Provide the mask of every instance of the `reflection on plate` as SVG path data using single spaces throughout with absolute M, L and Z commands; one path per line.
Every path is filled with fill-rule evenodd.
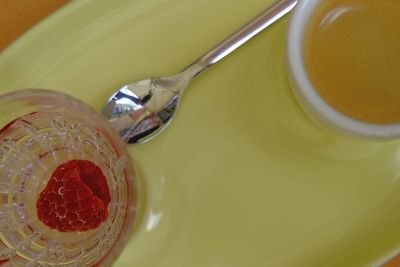
M 278 23 L 193 82 L 185 96 L 176 118 L 167 131 L 150 143 L 129 148 L 145 181 L 147 208 L 128 245 L 115 266 L 167 267 L 194 266 L 244 267 L 251 266 L 360 266 L 378 264 L 395 255 L 400 247 L 400 216 L 397 211 L 400 204 L 400 145 L 398 141 L 378 143 L 344 139 L 330 135 L 312 124 L 297 106 L 290 92 L 285 71 L 285 34 L 287 23 L 286 19 Z M 154 75 L 167 75 L 177 72 L 273 1 L 185 0 L 121 0 L 116 4 L 106 0 L 75 1 L 28 33 L 0 56 L 0 88 L 2 93 L 26 87 L 51 88 L 66 92 L 85 101 L 99 109 L 110 94 L 123 83 Z

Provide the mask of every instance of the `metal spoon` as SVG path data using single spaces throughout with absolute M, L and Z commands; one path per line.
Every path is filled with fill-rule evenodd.
M 275 3 L 222 42 L 179 73 L 175 75 L 163 78 L 155 77 L 135 82 L 124 86 L 113 94 L 103 108 L 102 111 L 108 118 L 113 127 L 118 131 L 123 141 L 127 143 L 143 143 L 153 138 L 161 132 L 170 122 L 178 105 L 181 95 L 192 79 L 209 67 L 224 58 L 243 44 L 292 10 L 299 0 L 280 0 Z

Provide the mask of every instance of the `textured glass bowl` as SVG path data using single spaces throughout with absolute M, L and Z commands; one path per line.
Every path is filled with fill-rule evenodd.
M 106 119 L 85 104 L 67 95 L 47 90 L 31 89 L 0 96 L 0 262 L 10 262 L 12 266 L 39 266 L 47 264 L 61 266 L 73 266 L 94 265 L 109 266 L 119 254 L 126 243 L 131 231 L 136 208 L 136 185 L 134 172 L 129 155 L 119 137 L 110 127 Z M 109 216 L 97 229 L 82 232 L 59 232 L 48 227 L 37 218 L 36 201 L 57 166 L 71 159 L 90 160 L 100 167 L 106 177 L 111 196 L 111 201 L 108 207 Z

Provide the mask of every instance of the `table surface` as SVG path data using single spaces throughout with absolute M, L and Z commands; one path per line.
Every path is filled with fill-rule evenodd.
M 47 16 L 70 1 L 71 0 L 0 0 L 0 52 L 24 33 Z M 400 256 L 397 256 L 385 264 L 383 267 L 396 267 L 400 266 Z
M 0 0 L 0 52 L 22 34 L 45 17 L 68 2 L 68 0 Z

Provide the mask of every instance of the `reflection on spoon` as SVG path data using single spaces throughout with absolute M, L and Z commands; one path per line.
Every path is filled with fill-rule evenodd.
M 170 122 L 178 105 L 181 95 L 192 79 L 210 66 L 216 63 L 228 55 L 250 39 L 282 17 L 292 10 L 298 1 L 296 0 L 279 0 L 255 18 L 249 22 L 214 48 L 201 57 L 178 74 L 172 76 L 161 78 L 155 77 L 132 83 L 121 88 L 113 94 L 103 108 L 102 112 L 108 117 L 112 125 L 119 133 L 124 142 L 129 143 L 143 143 L 153 138 L 163 130 Z

